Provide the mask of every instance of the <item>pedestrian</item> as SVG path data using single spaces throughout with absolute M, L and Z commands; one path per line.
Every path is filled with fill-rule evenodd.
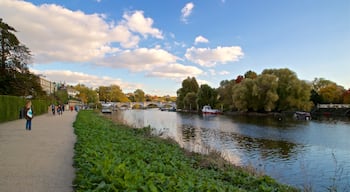
M 57 107 L 57 114 L 59 115 L 63 114 L 62 113 L 61 109 L 62 111 L 61 107 L 60 103 Z
M 33 112 L 32 105 L 31 101 L 27 101 L 26 106 L 25 104 L 25 109 L 24 114 L 26 121 L 26 130 L 32 131 L 31 130 L 31 123 L 33 116 Z
M 54 116 L 55 114 L 55 105 L 53 104 L 51 105 L 52 113 Z

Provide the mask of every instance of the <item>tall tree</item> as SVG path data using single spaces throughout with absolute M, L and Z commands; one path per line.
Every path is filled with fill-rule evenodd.
M 255 102 L 252 97 L 253 87 L 254 89 L 255 81 L 252 79 L 248 79 L 245 79 L 233 86 L 232 91 L 232 98 L 234 106 L 237 110 L 242 111 L 247 111 L 252 110 L 252 102 Z
M 204 85 L 201 85 L 198 91 L 197 96 L 197 102 L 198 106 L 200 109 L 205 105 L 209 105 L 213 107 L 215 107 L 217 103 L 217 94 L 216 90 L 212 88 L 208 85 L 206 84 L 202 84 Z
M 184 101 L 185 98 L 187 94 L 192 92 L 193 93 L 196 95 L 198 91 L 199 87 L 199 86 L 195 78 L 196 77 L 189 78 L 191 77 L 186 77 L 188 78 L 182 81 L 182 86 L 177 92 L 177 98 L 176 102 L 177 108 L 181 109 L 185 109 L 186 108 L 186 104 Z M 192 95 L 191 96 L 192 98 Z M 192 105 L 191 106 L 192 108 Z
M 122 91 L 122 89 L 117 85 L 111 85 L 110 88 L 111 100 L 115 102 L 128 102 L 129 100 L 126 96 Z
M 343 103 L 346 104 L 350 104 L 350 89 L 348 89 L 348 90 L 344 92 L 343 99 Z
M 184 109 L 193 110 L 197 110 L 197 106 L 198 107 L 196 102 L 197 98 L 197 94 L 194 92 L 189 92 L 189 94 L 188 92 L 184 98 L 184 102 L 183 100 L 185 107 Z
M 27 94 L 40 96 L 44 93 L 40 85 L 39 77 L 35 76 L 29 72 L 27 65 L 31 62 L 31 55 L 29 49 L 25 45 L 21 44 L 14 33 L 17 32 L 15 29 L 6 23 L 0 18 L 0 58 L 1 56 L 0 65 L 0 94 L 19 95 L 24 96 Z
M 82 84 L 79 84 L 75 86 L 75 89 L 80 92 L 79 93 L 77 96 L 84 104 L 88 104 L 92 103 L 97 104 L 99 100 L 98 95 L 96 91 L 89 88 Z
M 224 80 L 220 82 L 220 86 L 217 90 L 218 94 L 218 101 L 221 106 L 222 104 L 223 109 L 226 110 L 233 110 L 234 107 L 232 98 L 233 92 L 232 94 L 233 88 L 233 87 L 236 83 L 235 84 L 235 80 Z
M 276 103 L 276 107 L 278 111 L 293 110 L 310 110 L 312 105 L 310 101 L 311 86 L 308 85 L 305 81 L 299 80 L 296 74 L 292 71 L 286 68 L 282 69 L 267 69 L 262 72 L 262 74 L 268 74 L 275 75 L 278 79 L 278 86 L 277 91 L 279 98 Z
M 343 103 L 343 96 L 346 90 L 345 91 L 344 87 L 338 85 L 334 82 L 323 78 L 315 78 L 312 83 L 312 87 L 314 91 L 314 95 L 318 96 L 317 98 L 313 97 L 311 98 L 314 103 Z M 316 101 L 315 100 L 315 99 L 320 99 Z
M 321 97 L 323 102 L 326 103 L 343 103 L 343 97 L 345 90 L 342 86 L 338 86 L 338 85 L 334 83 L 331 83 L 319 89 L 319 94 Z
M 144 102 L 145 100 L 145 95 L 144 91 L 140 89 L 136 89 L 134 92 L 135 102 Z
M 277 77 L 273 75 L 263 74 L 265 75 L 259 75 L 255 80 L 255 85 L 253 86 L 252 97 L 252 98 L 254 102 L 251 103 L 254 105 L 250 106 L 255 110 L 253 111 L 262 111 L 269 112 L 275 109 L 275 104 L 279 97 L 277 93 L 277 89 L 278 85 Z
M 250 70 L 248 71 L 244 74 L 244 78 L 256 79 L 258 76 L 256 72 Z

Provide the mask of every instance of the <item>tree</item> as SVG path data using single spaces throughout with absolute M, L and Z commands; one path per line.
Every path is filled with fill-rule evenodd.
M 6 23 L 0 18 L 0 58 L 1 56 L 0 65 L 0 94 L 9 95 L 26 96 L 30 95 L 34 97 L 37 96 L 41 96 L 45 95 L 40 85 L 39 77 L 34 75 L 30 73 L 27 66 L 31 60 L 31 55 L 29 49 L 25 45 L 21 44 L 14 33 L 17 32 L 15 29 Z
M 232 98 L 233 92 L 232 94 L 233 89 L 233 86 L 236 84 L 234 80 L 224 80 L 220 82 L 220 86 L 217 90 L 218 94 L 218 102 L 224 109 L 225 110 L 232 110 L 234 107 Z
M 136 89 L 134 92 L 135 102 L 144 102 L 145 100 L 145 95 L 144 91 L 140 89 Z
M 99 96 L 100 100 L 106 102 L 111 101 L 110 90 L 110 88 L 106 86 L 100 86 L 98 89 Z
M 311 98 L 314 103 L 316 102 L 321 103 L 343 103 L 343 96 L 346 90 L 341 86 L 337 85 L 336 83 L 329 80 L 327 80 L 323 78 L 315 78 L 312 83 L 312 87 L 315 93 L 314 94 L 312 98 Z
M 111 85 L 110 88 L 110 95 L 111 101 L 116 102 L 129 102 L 129 100 L 118 85 Z
M 343 97 L 345 90 L 342 86 L 338 86 L 338 85 L 334 83 L 331 83 L 319 89 L 319 94 L 321 97 L 323 102 L 326 103 L 343 103 Z
M 244 78 L 256 79 L 258 76 L 256 72 L 250 70 L 248 71 L 244 74 Z
M 350 104 L 350 89 L 348 89 L 348 90 L 344 92 L 343 99 L 343 103 L 346 104 Z
M 232 98 L 234 106 L 238 111 L 243 111 L 245 112 L 251 109 L 252 103 L 253 102 L 254 102 L 252 95 L 254 84 L 255 84 L 253 79 L 244 79 L 239 83 L 233 86 L 232 91 Z
M 238 75 L 235 81 L 236 83 L 237 84 L 241 82 L 244 78 L 242 75 Z
M 184 101 L 185 109 L 192 110 L 197 110 L 197 104 L 196 102 L 197 98 L 197 94 L 194 92 L 189 92 L 189 94 L 188 92 L 184 98 Z
M 186 104 L 184 101 L 185 98 L 187 94 L 192 92 L 196 94 L 195 95 L 197 94 L 199 87 L 199 86 L 195 78 L 196 77 L 189 78 L 191 77 L 186 77 L 188 78 L 182 81 L 182 86 L 177 92 L 177 98 L 176 102 L 177 108 L 182 109 L 184 109 L 186 105 Z
M 79 93 L 77 96 L 80 100 L 82 102 L 85 104 L 87 104 L 92 103 L 97 104 L 99 100 L 97 92 L 89 88 L 82 84 L 79 84 L 75 86 L 75 89 L 80 92 Z
M 278 99 L 276 104 L 276 108 L 278 111 L 293 110 L 311 110 L 312 104 L 310 101 L 311 86 L 304 81 L 299 80 L 294 72 L 286 68 L 282 69 L 265 69 L 261 74 L 269 74 L 277 76 L 278 85 L 277 89 Z
M 55 94 L 56 98 L 58 98 L 58 102 L 61 103 L 68 103 L 68 94 L 66 90 L 57 90 Z
M 197 96 L 197 103 L 199 108 L 201 108 L 205 105 L 209 105 L 215 107 L 217 103 L 217 94 L 216 90 L 212 88 L 208 85 L 206 84 L 202 84 L 204 85 L 201 85 L 198 91 Z
M 255 84 L 253 87 L 252 96 L 252 100 L 255 101 L 251 103 L 254 105 L 250 106 L 255 110 L 253 111 L 260 111 L 269 112 L 275 109 L 275 104 L 279 97 L 277 93 L 277 89 L 278 85 L 277 77 L 273 75 L 263 74 L 265 75 L 259 75 L 255 80 Z

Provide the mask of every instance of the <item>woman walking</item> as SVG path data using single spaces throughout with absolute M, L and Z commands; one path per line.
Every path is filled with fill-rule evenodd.
M 31 121 L 33 117 L 33 114 L 32 105 L 31 101 L 27 101 L 25 108 L 25 113 L 24 113 L 26 121 L 26 130 L 29 130 L 30 132 L 31 128 Z

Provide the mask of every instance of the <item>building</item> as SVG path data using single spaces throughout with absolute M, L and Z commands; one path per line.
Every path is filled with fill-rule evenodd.
M 54 93 L 55 89 L 55 84 L 56 86 L 55 82 L 52 82 L 43 78 L 40 77 L 40 84 L 43 90 L 44 91 L 49 95 Z
M 67 87 L 66 90 L 69 98 L 76 98 L 77 96 L 78 94 L 79 96 L 80 92 L 71 87 Z

